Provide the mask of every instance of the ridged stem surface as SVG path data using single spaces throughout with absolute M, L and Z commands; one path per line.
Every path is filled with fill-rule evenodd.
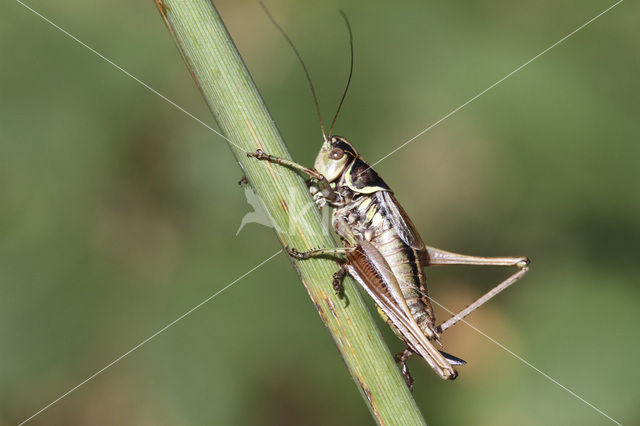
M 254 191 L 261 199 L 282 244 L 300 250 L 315 248 L 334 247 L 336 243 L 328 232 L 300 174 L 283 167 L 247 157 L 246 153 L 261 149 L 270 154 L 289 159 L 290 155 L 247 69 L 212 2 L 208 0 L 156 0 L 157 5 L 193 77 Z M 345 281 L 345 290 L 349 303 L 337 297 L 332 288 L 332 275 L 336 270 L 336 263 L 328 259 L 312 259 L 292 262 L 322 320 L 327 327 L 349 371 L 376 421 L 385 425 L 417 425 L 426 424 L 397 368 L 354 281 L 348 277 Z

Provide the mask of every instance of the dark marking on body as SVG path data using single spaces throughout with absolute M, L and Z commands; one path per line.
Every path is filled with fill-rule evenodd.
M 386 189 L 390 189 L 388 185 L 384 181 L 367 163 L 360 158 L 357 158 L 354 162 L 350 169 L 351 179 L 355 188 L 362 189 L 369 187 L 378 187 Z

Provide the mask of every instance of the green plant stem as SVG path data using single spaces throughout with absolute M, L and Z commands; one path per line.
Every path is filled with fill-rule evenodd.
M 303 250 L 336 246 L 335 242 L 322 224 L 320 215 L 312 200 L 302 177 L 297 173 L 284 167 L 248 158 L 246 153 L 261 149 L 268 153 L 287 159 L 291 158 L 271 117 L 219 15 L 210 0 L 156 0 L 157 5 L 177 44 L 194 78 L 224 135 L 231 141 L 229 145 L 253 189 L 261 199 L 274 224 L 278 236 L 283 245 Z M 348 306 L 334 294 L 331 284 L 336 265 L 332 260 L 312 259 L 293 262 L 299 276 L 334 341 L 376 421 L 380 424 L 399 424 L 416 425 L 425 424 L 420 412 L 397 368 L 353 280 L 345 279 L 345 291 L 349 301 Z

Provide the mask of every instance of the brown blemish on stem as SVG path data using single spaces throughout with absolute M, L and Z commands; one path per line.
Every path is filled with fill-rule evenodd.
M 333 327 L 329 327 L 332 332 L 332 336 L 333 336 L 335 340 L 337 345 L 342 348 L 344 345 L 343 341 L 339 333 L 337 332 L 339 331 L 337 328 Z
M 202 87 L 191 65 L 187 62 L 188 68 L 189 71 L 198 89 L 204 97 L 205 92 L 204 92 Z
M 193 69 L 191 63 L 185 55 L 183 50 L 180 46 L 180 42 L 174 31 L 174 30 L 168 18 L 167 12 L 170 11 L 169 6 L 165 4 L 163 0 L 155 0 L 157 7 L 163 18 L 174 40 L 179 47 L 179 51 L 198 89 L 206 100 L 205 92 L 203 90 L 194 70 Z
M 170 10 L 168 5 L 165 4 L 163 0 L 155 0 L 157 7 L 163 18 L 172 36 L 178 45 L 179 45 L 178 39 L 168 18 L 167 13 Z M 184 59 L 183 49 L 180 48 L 180 52 Z M 185 60 L 186 64 L 188 62 Z
M 380 425 L 384 425 L 385 424 L 378 410 L 373 396 L 370 390 L 366 385 L 360 376 L 355 376 L 363 392 L 366 397 L 375 417 L 376 417 Z
M 307 246 L 309 245 L 308 240 L 306 236 L 299 227 L 297 227 L 298 233 L 298 234 L 303 240 Z
M 314 298 L 314 294 L 311 291 L 306 281 L 302 276 L 302 275 L 298 269 L 295 265 L 295 263 L 294 262 L 294 266 L 300 278 L 302 283 L 309 295 L 311 299 L 314 304 L 318 304 L 317 303 Z
M 314 305 L 320 316 L 323 322 L 326 324 L 328 320 L 323 308 L 319 304 L 314 301 Z
M 168 7 L 164 4 L 163 0 L 155 0 L 157 6 L 165 22 L 170 29 L 172 27 L 169 23 L 166 12 Z
M 351 328 L 352 327 L 354 326 L 354 325 L 351 320 L 350 316 L 347 315 L 344 317 L 347 322 Z
M 289 212 L 289 209 L 287 204 L 285 200 L 283 199 L 279 199 L 280 203 L 284 211 Z
M 345 331 L 343 327 L 343 323 L 339 319 L 336 311 L 335 306 L 329 297 L 326 293 L 321 296 L 327 304 L 332 314 L 335 319 L 341 335 L 346 337 L 349 335 Z M 348 349 L 352 356 L 357 359 L 358 358 L 356 352 L 349 339 L 347 337 L 345 340 L 346 344 L 343 343 L 343 348 Z M 337 331 L 339 330 L 335 330 L 335 336 L 338 337 Z
M 337 319 L 338 317 L 337 315 L 335 306 L 333 302 L 330 298 L 326 297 L 325 300 L 326 303 L 329 308 L 330 312 L 332 313 L 333 317 Z

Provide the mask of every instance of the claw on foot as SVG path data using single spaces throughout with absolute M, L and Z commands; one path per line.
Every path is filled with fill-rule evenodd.
M 255 153 L 248 152 L 247 155 L 249 157 L 253 157 L 259 160 L 261 160 L 267 158 L 268 156 L 263 150 L 259 149 L 258 148 L 255 152 Z
M 530 259 L 528 258 L 524 258 L 524 259 L 519 262 L 518 262 L 516 266 L 521 269 L 527 268 L 531 263 Z
M 326 205 L 327 205 L 327 199 L 323 195 L 321 192 L 316 192 L 313 196 L 314 201 L 318 208 L 321 209 Z
M 302 260 L 306 259 L 307 258 L 306 253 L 300 252 L 294 248 L 287 247 L 286 249 L 289 255 L 297 259 Z

